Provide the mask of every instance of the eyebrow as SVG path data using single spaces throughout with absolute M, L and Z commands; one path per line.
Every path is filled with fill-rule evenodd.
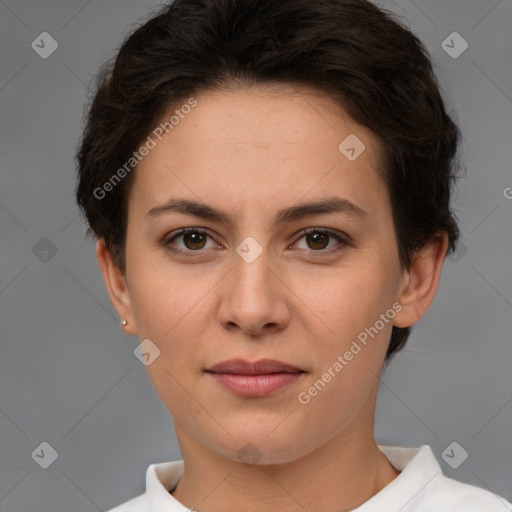
M 346 199 L 339 197 L 333 196 L 316 201 L 298 204 L 283 209 L 278 212 L 276 216 L 274 225 L 292 221 L 314 215 L 339 213 L 348 215 L 365 220 L 369 214 L 353 203 Z M 174 212 L 192 215 L 204 219 L 221 223 L 229 227 L 233 226 L 234 220 L 229 214 L 207 204 L 202 202 L 187 199 L 173 198 L 163 204 L 155 206 L 148 211 L 146 215 L 147 218 L 154 218 L 170 212 Z

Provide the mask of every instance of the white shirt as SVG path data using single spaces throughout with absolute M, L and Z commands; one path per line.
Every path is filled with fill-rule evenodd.
M 378 445 L 379 449 L 384 453 L 392 465 L 401 473 L 383 489 L 363 504 L 352 511 L 355 512 L 505 512 L 512 511 L 512 504 L 495 494 L 483 489 L 444 476 L 440 467 L 429 445 L 411 448 Z M 183 460 L 149 465 L 146 474 L 146 492 L 106 512 L 186 512 L 192 510 L 184 506 L 169 493 L 177 484 L 183 472 Z

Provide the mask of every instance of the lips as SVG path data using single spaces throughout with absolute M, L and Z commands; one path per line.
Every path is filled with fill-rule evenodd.
M 278 373 L 303 373 L 303 370 L 286 363 L 272 359 L 264 359 L 252 362 L 241 359 L 232 359 L 217 364 L 206 370 L 207 372 L 214 373 L 246 375 L 262 375 Z
M 247 361 L 240 359 L 232 359 L 215 365 L 205 371 L 212 378 L 225 389 L 236 395 L 249 398 L 264 397 L 275 393 L 290 386 L 304 377 L 305 371 L 286 363 L 277 360 L 269 359 L 265 359 L 253 362 Z

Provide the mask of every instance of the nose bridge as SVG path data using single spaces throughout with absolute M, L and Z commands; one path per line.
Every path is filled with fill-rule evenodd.
M 256 300 L 260 301 L 264 299 L 268 300 L 268 296 L 271 292 L 271 277 L 272 273 L 269 267 L 269 255 L 268 242 L 260 239 L 261 243 L 253 236 L 247 236 L 239 244 L 236 248 L 236 255 L 234 259 L 235 264 L 234 283 L 237 289 L 237 295 L 241 298 L 247 298 L 251 303 Z

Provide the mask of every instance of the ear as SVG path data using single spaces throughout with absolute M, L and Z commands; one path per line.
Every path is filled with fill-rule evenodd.
M 413 260 L 409 269 L 404 272 L 404 279 L 400 297 L 398 301 L 402 306 L 402 310 L 396 314 L 393 324 L 397 327 L 409 327 L 416 323 L 425 313 L 433 301 L 436 293 L 441 273 L 442 267 L 446 254 L 448 246 L 448 235 L 443 233 L 425 245 L 416 255 Z
M 96 253 L 98 261 L 110 299 L 121 320 L 127 320 L 127 325 L 121 328 L 128 334 L 135 335 L 137 334 L 131 303 L 129 292 L 124 274 L 116 264 L 106 246 L 103 237 L 97 241 L 96 248 Z

